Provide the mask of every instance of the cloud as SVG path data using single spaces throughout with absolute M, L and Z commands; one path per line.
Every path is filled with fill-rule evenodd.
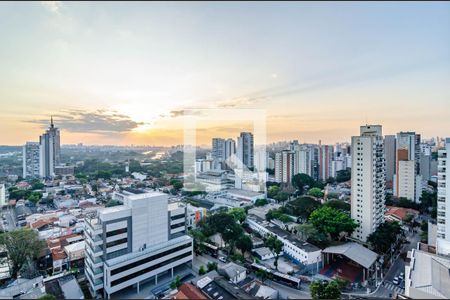
M 189 109 L 181 109 L 177 110 L 173 110 L 169 112 L 169 116 L 172 118 L 180 117 L 185 116 L 200 116 L 202 115 L 202 111 L 201 110 Z M 161 115 L 161 117 L 165 117 L 168 115 Z
M 84 133 L 98 133 L 102 134 L 121 133 L 125 133 L 130 131 L 143 124 L 142 122 L 136 122 L 130 119 L 130 117 L 113 111 L 99 110 L 89 112 L 87 111 L 72 109 L 74 110 L 66 110 L 52 116 L 56 127 L 71 132 Z M 30 123 L 39 124 L 46 128 L 49 124 L 49 118 L 39 120 L 25 121 Z
M 48 10 L 53 13 L 58 14 L 59 14 L 61 6 L 61 1 L 41 1 L 40 3 Z

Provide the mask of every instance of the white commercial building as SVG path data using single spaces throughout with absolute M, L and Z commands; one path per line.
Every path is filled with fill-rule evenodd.
M 405 265 L 405 295 L 413 299 L 450 299 L 450 258 L 439 256 L 413 248 L 408 254 L 409 259 L 409 263 Z
M 248 215 L 246 222 L 251 229 L 263 236 L 274 235 L 283 243 L 283 248 L 282 250 L 284 254 L 295 262 L 303 265 L 310 269 L 318 268 L 321 261 L 321 249 L 307 242 L 301 240 L 296 236 L 280 228 L 276 225 L 265 220 L 255 215 Z
M 40 147 L 39 143 L 35 142 L 27 142 L 23 147 L 23 154 L 22 159 L 23 169 L 23 173 L 22 178 L 34 178 L 40 176 Z
M 450 255 L 450 169 L 448 166 L 449 159 L 448 158 L 450 151 L 450 138 L 445 139 L 445 148 L 438 151 L 438 171 L 437 216 L 437 251 L 439 254 Z
M 352 237 L 365 242 L 367 238 L 384 220 L 385 204 L 385 168 L 383 138 L 381 125 L 368 125 L 360 127 L 360 136 L 352 136 L 352 163 L 351 186 L 351 217 L 360 225 L 354 232 Z
M 136 286 L 139 293 L 139 284 L 144 280 L 152 278 L 157 282 L 159 273 L 171 271 L 173 277 L 173 268 L 192 261 L 192 239 L 186 233 L 185 207 L 175 206 L 169 207 L 167 194 L 156 192 L 123 192 L 114 194 L 114 199 L 122 201 L 123 205 L 103 209 L 98 211 L 96 215 L 86 219 L 85 233 L 86 237 L 86 251 L 85 268 L 91 291 L 94 296 L 103 293 L 105 298 L 109 298 L 111 294 L 128 287 Z

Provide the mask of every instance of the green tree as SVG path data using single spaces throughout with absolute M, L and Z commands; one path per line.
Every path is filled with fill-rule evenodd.
M 199 275 L 203 275 L 206 274 L 206 271 L 204 266 L 202 264 L 199 269 Z
M 293 176 L 292 181 L 292 185 L 296 188 L 303 194 L 304 188 L 306 186 L 313 187 L 316 185 L 316 181 L 313 178 L 306 174 L 300 173 L 302 174 L 297 174 Z
M 183 188 L 183 184 L 180 180 L 172 179 L 170 182 L 170 183 L 177 192 L 181 190 Z
M 242 234 L 237 238 L 235 246 L 244 254 L 251 251 L 253 247 L 253 244 L 251 239 L 248 235 L 244 234 Z
M 277 270 L 278 268 L 278 263 L 279 255 L 281 252 L 283 247 L 283 243 L 275 236 L 274 235 L 270 235 L 266 238 L 265 242 L 265 246 L 269 248 L 272 253 L 273 253 L 275 257 L 275 261 L 274 264 Z
M 189 231 L 189 235 L 193 238 L 193 246 L 195 253 L 203 253 L 205 247 L 203 243 L 206 242 L 207 238 L 206 237 L 202 231 L 198 229 L 193 229 Z
M 291 214 L 295 216 L 303 218 L 305 220 L 307 220 L 312 212 L 321 206 L 321 203 L 313 198 L 308 196 L 304 196 L 296 199 L 287 203 L 286 206 L 286 210 Z
M 171 282 L 170 287 L 172 289 L 176 289 L 180 287 L 182 283 L 181 280 L 180 276 L 178 274 L 173 282 Z
M 337 171 L 336 182 L 341 183 L 341 182 L 345 182 L 351 179 L 351 170 L 349 169 L 345 169 L 347 170 L 343 170 Z
M 329 235 L 332 240 L 338 240 L 341 233 L 343 232 L 349 235 L 356 229 L 358 225 L 356 223 L 349 215 L 336 209 L 329 207 L 324 206 L 311 213 L 309 220 L 310 224 L 311 223 L 316 227 L 318 231 Z
M 255 201 L 255 206 L 258 207 L 264 206 L 269 203 L 268 202 L 266 199 L 265 199 L 259 199 Z
M 312 224 L 308 223 L 304 223 L 297 226 L 297 230 L 298 234 L 303 240 L 307 240 L 311 237 L 315 236 L 319 233 L 315 226 Z
M 268 273 L 264 270 L 262 269 L 258 269 L 255 274 L 256 274 L 256 276 L 260 279 L 263 284 L 264 282 L 268 277 Z
M 207 265 L 207 271 L 209 272 L 215 270 L 217 270 L 218 266 L 217 262 L 208 262 Z
M 240 223 L 244 222 L 246 218 L 246 212 L 244 208 L 240 208 L 240 207 L 238 208 L 233 208 L 228 211 L 228 215 L 229 213 L 234 219 L 236 221 Z
M 271 186 L 268 188 L 268 192 L 267 196 L 270 198 L 275 198 L 277 194 L 278 194 L 280 190 L 279 186 Z
M 22 228 L 0 234 L 0 244 L 4 246 L 7 251 L 10 265 L 10 270 L 12 278 L 16 278 L 19 272 L 22 268 L 28 261 L 32 261 L 41 252 L 45 245 L 44 241 L 39 240 L 37 232 L 31 229 L 27 228 Z
M 35 191 L 31 192 L 27 197 L 27 200 L 32 201 L 30 202 L 37 203 L 42 197 L 42 193 L 38 192 L 33 192 Z
M 312 299 L 339 299 L 341 296 L 341 291 L 339 287 L 339 284 L 335 281 L 333 281 L 326 283 L 319 281 L 315 281 L 310 284 L 310 291 Z
M 398 237 L 402 234 L 402 230 L 400 224 L 397 222 L 384 222 L 378 226 L 376 230 L 367 237 L 367 241 L 371 246 L 377 253 L 387 253 L 393 244 L 394 245 L 397 241 Z
M 235 223 L 233 224 L 228 226 L 227 225 L 225 229 L 221 234 L 221 235 L 225 243 L 229 246 L 230 252 L 231 253 L 233 253 L 237 239 L 239 238 L 239 236 L 243 235 L 243 230 L 241 226 Z
M 341 200 L 329 200 L 323 205 L 325 206 L 340 210 L 345 212 L 349 212 L 351 209 L 351 205 L 348 203 Z
M 38 180 L 34 180 L 36 181 L 33 181 L 32 185 L 31 190 L 40 190 L 44 188 L 46 186 Z
M 314 187 L 312 188 L 308 191 L 308 195 L 318 198 L 323 198 L 324 194 L 321 190 L 320 188 Z

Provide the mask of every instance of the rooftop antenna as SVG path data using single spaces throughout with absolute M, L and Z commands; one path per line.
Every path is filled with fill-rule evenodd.
M 53 116 L 51 116 L 51 126 L 49 127 L 54 128 L 53 120 Z

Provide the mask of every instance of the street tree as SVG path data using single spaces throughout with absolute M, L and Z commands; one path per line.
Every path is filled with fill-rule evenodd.
M 315 226 L 318 231 L 329 235 L 332 240 L 339 240 L 340 234 L 345 233 L 349 235 L 356 229 L 358 225 L 356 223 L 349 215 L 339 210 L 329 207 L 323 206 L 311 213 L 309 220 L 309 222 Z
M 44 247 L 44 241 L 40 240 L 36 231 L 28 228 L 21 228 L 11 231 L 0 234 L 0 244 L 4 246 L 8 254 L 9 259 L 11 276 L 15 279 L 22 268 L 27 262 L 32 260 L 37 257 Z
M 326 282 L 319 281 L 315 281 L 310 284 L 310 291 L 312 299 L 340 299 L 341 295 L 341 289 L 340 291 L 339 285 L 336 281 Z
M 278 263 L 279 255 L 281 252 L 283 247 L 283 243 L 277 237 L 273 235 L 269 235 L 266 239 L 265 242 L 265 246 L 269 248 L 272 253 L 273 253 L 275 257 L 275 260 L 274 264 L 277 270 L 278 268 Z

